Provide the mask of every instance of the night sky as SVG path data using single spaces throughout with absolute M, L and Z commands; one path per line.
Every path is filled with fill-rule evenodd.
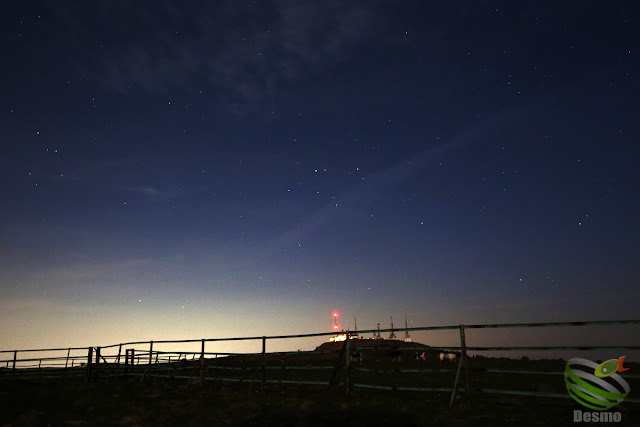
M 115 344 L 127 340 L 208 338 L 331 331 L 335 309 L 341 328 L 373 329 L 377 324 L 403 326 L 406 312 L 410 327 L 467 323 L 638 319 L 640 183 L 638 172 L 640 124 L 640 14 L 633 2 L 339 1 L 306 2 L 287 0 L 230 1 L 3 2 L 0 8 L 0 144 L 0 342 L 4 348 Z M 598 345 L 585 336 L 574 344 Z

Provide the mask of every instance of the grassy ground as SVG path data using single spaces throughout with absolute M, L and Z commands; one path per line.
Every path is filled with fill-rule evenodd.
M 206 383 L 186 385 L 188 377 L 199 378 L 200 364 L 198 360 L 153 365 L 153 380 L 143 375 L 147 365 L 128 367 L 129 376 L 123 379 L 124 367 L 119 368 L 120 379 L 115 381 L 115 365 L 100 365 L 97 382 L 84 384 L 85 366 L 64 371 L 65 378 L 47 378 L 47 370 L 20 371 L 23 375 L 16 377 L 6 370 L 0 377 L 0 426 L 96 425 L 151 426 L 198 426 L 202 425 L 291 426 L 410 426 L 437 425 L 442 426 L 573 425 L 573 411 L 585 409 L 569 398 L 514 397 L 477 394 L 479 388 L 505 389 L 565 394 L 563 373 L 565 361 L 559 360 L 536 361 L 492 358 L 470 358 L 472 389 L 476 390 L 472 402 L 459 395 L 453 407 L 449 409 L 450 392 L 379 391 L 354 387 L 350 399 L 345 396 L 344 385 L 346 374 L 344 367 L 339 369 L 334 389 L 328 393 L 326 386 L 267 384 L 264 392 L 260 392 L 260 356 L 229 358 L 207 359 Z M 352 366 L 351 383 L 407 387 L 452 387 L 457 363 L 417 360 L 407 357 L 401 362 L 394 362 L 382 352 L 368 352 L 363 362 Z M 339 354 L 301 354 L 285 355 L 270 354 L 265 358 L 267 380 L 317 381 L 328 383 Z M 623 403 L 614 409 L 623 415 L 623 422 L 616 425 L 640 426 L 640 404 Z M 491 369 L 546 372 L 551 374 L 496 373 Z M 640 380 L 628 379 L 632 390 L 640 390 Z M 212 378 L 240 379 L 244 382 L 223 382 Z M 423 372 L 427 369 L 445 369 L 447 372 Z M 640 365 L 629 364 L 634 372 L 640 371 Z
M 268 386 L 264 393 L 251 392 L 248 384 L 227 385 L 213 381 L 185 387 L 185 381 L 156 380 L 140 384 L 139 378 L 123 381 L 100 382 L 86 385 L 77 380 L 13 380 L 6 378 L 0 381 L 0 425 L 23 426 L 69 425 L 178 426 L 224 425 L 267 426 L 340 426 L 419 426 L 428 425 L 451 426 L 549 425 L 553 426 L 572 425 L 573 410 L 581 408 L 570 399 L 550 399 L 477 396 L 471 403 L 461 398 L 452 408 L 448 408 L 448 393 L 375 392 L 355 390 L 350 398 L 346 398 L 342 389 L 327 393 L 323 387 L 303 386 Z M 615 408 L 623 414 L 624 422 L 616 425 L 640 425 L 640 406 L 623 404 Z

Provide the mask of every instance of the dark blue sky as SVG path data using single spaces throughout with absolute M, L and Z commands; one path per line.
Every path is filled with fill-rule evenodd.
M 407 314 L 414 326 L 464 323 L 623 319 L 637 317 L 640 189 L 637 171 L 640 65 L 637 39 L 638 11 L 631 3 L 555 2 L 315 2 L 282 0 L 266 2 L 57 2 L 25 2 L 1 5 L 0 178 L 0 301 L 6 329 L 1 339 L 9 346 L 87 344 L 87 326 L 104 332 L 91 340 L 110 341 L 312 332 L 331 328 L 333 309 L 343 313 L 345 329 L 356 315 L 361 329 Z

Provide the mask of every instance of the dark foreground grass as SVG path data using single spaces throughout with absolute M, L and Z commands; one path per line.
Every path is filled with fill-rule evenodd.
M 548 425 L 553 426 L 572 425 L 573 410 L 581 408 L 570 399 L 550 399 L 477 396 L 472 403 L 459 398 L 453 408 L 448 408 L 448 396 L 444 393 L 372 392 L 356 389 L 348 400 L 342 390 L 330 392 L 318 387 L 293 387 L 269 386 L 264 393 L 251 392 L 247 384 L 226 385 L 213 381 L 184 388 L 184 382 L 157 381 L 142 384 L 137 380 L 89 384 L 81 384 L 57 380 L 19 380 L 3 379 L 0 384 L 0 426 L 116 425 L 131 426 L 205 426 L 228 425 L 263 426 L 422 426 L 426 425 L 453 426 Z M 640 425 L 640 413 L 638 405 L 623 405 L 615 408 L 623 414 L 623 422 L 615 425 Z

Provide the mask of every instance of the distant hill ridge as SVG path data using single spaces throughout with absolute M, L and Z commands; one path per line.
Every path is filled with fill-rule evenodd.
M 390 347 L 399 349 L 408 348 L 414 349 L 418 348 L 428 350 L 432 347 L 416 342 L 406 342 L 401 340 L 379 339 L 351 339 L 349 344 L 351 349 L 354 349 L 366 347 L 371 347 L 375 348 L 380 347 Z M 341 350 L 344 343 L 344 341 L 339 341 L 337 342 L 326 342 L 317 347 L 315 350 L 322 351 L 337 351 Z

